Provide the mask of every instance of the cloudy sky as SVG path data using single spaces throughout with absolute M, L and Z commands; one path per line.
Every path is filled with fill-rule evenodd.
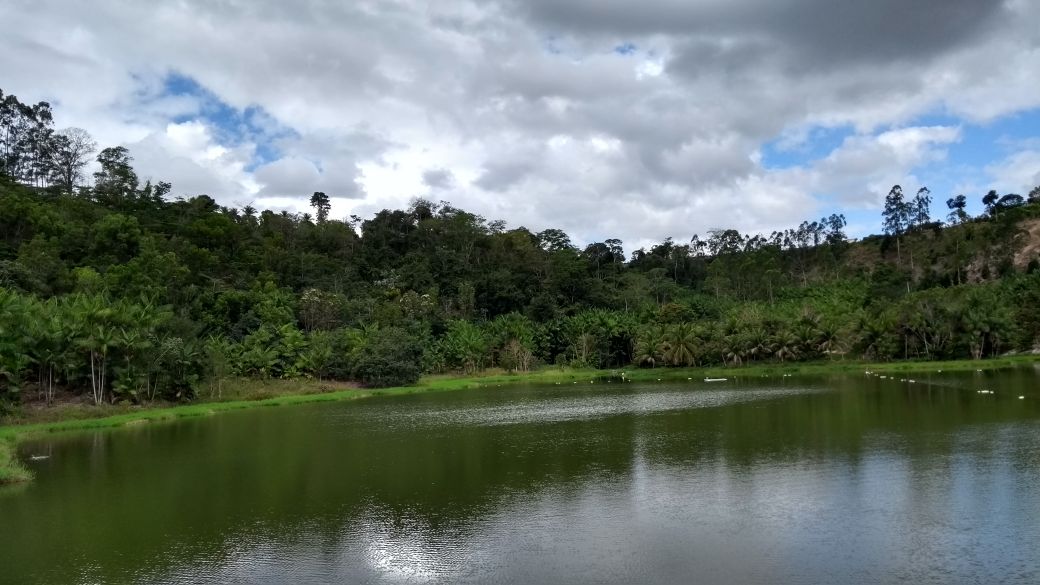
M 192 0 L 143 2 L 126 0 L 6 0 L 0 4 L 0 87 L 25 101 L 48 100 L 55 106 L 58 127 L 84 127 L 104 145 L 128 145 L 142 177 L 172 181 L 175 194 L 209 193 L 223 204 L 305 210 L 310 193 L 320 189 L 334 198 L 333 216 L 370 215 L 381 208 L 405 206 L 415 196 L 444 200 L 514 226 L 563 228 L 582 242 L 620 237 L 632 248 L 668 236 L 684 239 L 717 226 L 764 232 L 837 211 L 846 212 L 854 235 L 878 231 L 880 203 L 892 184 L 931 187 L 942 215 L 946 197 L 963 191 L 975 203 L 988 188 L 1024 194 L 1040 182 L 1040 5 L 1034 0 L 876 0 L 856 3 L 817 0 L 508 0 L 422 2 L 409 0 Z

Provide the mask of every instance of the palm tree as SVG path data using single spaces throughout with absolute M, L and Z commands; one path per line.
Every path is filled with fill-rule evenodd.
M 770 352 L 769 343 L 769 338 L 765 330 L 761 327 L 754 327 L 741 336 L 744 342 L 744 351 L 745 355 L 753 359 L 766 357 Z
M 804 324 L 794 329 L 793 335 L 797 343 L 797 353 L 809 357 L 813 357 L 818 350 L 820 334 L 820 331 L 816 325 Z
M 796 359 L 800 354 L 800 347 L 802 343 L 797 336 L 788 331 L 784 331 L 773 337 L 773 354 L 782 362 L 791 359 Z
M 48 314 L 34 321 L 31 326 L 31 336 L 35 341 L 32 352 L 32 357 L 38 366 L 40 375 L 40 385 L 48 404 L 54 400 L 54 386 L 56 370 L 61 366 L 64 360 L 63 351 L 63 334 L 61 323 L 54 314 L 55 303 L 51 299 L 44 307 Z
M 827 356 L 833 353 L 839 353 L 839 333 L 837 327 L 830 323 L 822 323 L 819 328 L 816 346 L 815 350 Z
M 153 342 L 141 334 L 141 329 L 124 327 L 118 330 L 116 342 L 122 350 L 124 360 L 123 381 L 122 390 L 131 392 L 136 398 L 140 385 L 139 381 L 140 377 L 136 359 L 140 353 L 151 347 Z
M 664 358 L 662 349 L 664 345 L 664 334 L 660 327 L 647 327 L 638 335 L 633 356 L 633 361 L 638 365 L 643 366 L 648 364 L 652 367 L 656 366 L 658 362 L 663 361 Z
M 87 330 L 86 336 L 80 339 L 80 345 L 89 352 L 90 362 L 92 391 L 95 404 L 99 405 L 104 401 L 108 363 L 108 355 L 115 343 L 115 331 L 110 327 L 103 325 L 95 325 Z
M 700 340 L 693 325 L 689 323 L 681 323 L 668 328 L 664 335 L 664 357 L 672 366 L 684 366 L 688 367 L 696 364 Z
M 722 343 L 723 359 L 725 363 L 732 362 L 734 366 L 739 366 L 743 364 L 743 360 L 746 355 L 746 349 L 747 342 L 743 335 L 734 333 L 724 336 L 721 341 Z

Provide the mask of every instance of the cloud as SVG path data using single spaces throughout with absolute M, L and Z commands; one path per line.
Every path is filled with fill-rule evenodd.
M 215 141 L 210 127 L 199 121 L 190 121 L 181 123 L 168 123 L 165 128 L 127 145 L 134 159 L 134 166 L 142 180 L 168 181 L 173 184 L 172 195 L 189 197 L 201 194 L 207 194 L 226 203 L 240 203 L 243 199 L 248 200 L 258 189 L 254 179 L 245 169 L 253 154 L 254 146 L 247 144 L 231 147 L 225 146 Z
M 423 172 L 422 179 L 424 184 L 432 188 L 441 190 L 451 188 L 455 183 L 455 178 L 451 171 L 442 168 L 436 169 L 429 169 Z
M 1040 150 L 1025 150 L 1014 154 L 994 164 L 987 166 L 986 171 L 992 179 L 994 187 L 1001 193 L 1015 193 L 1026 196 L 1035 188 L 1040 186 Z
M 535 230 L 561 226 L 581 241 L 617 237 L 633 243 L 730 226 L 746 230 L 777 229 L 830 210 L 875 207 L 893 182 L 912 182 L 942 164 L 965 124 L 983 124 L 1040 108 L 1040 4 L 1027 0 L 936 0 L 845 3 L 822 0 L 649 0 L 636 4 L 619 0 L 460 0 L 432 3 L 398 0 L 214 3 L 201 0 L 139 4 L 100 0 L 86 4 L 65 0 L 17 0 L 0 5 L 0 63 L 5 91 L 57 103 L 58 126 L 83 126 L 103 144 L 128 144 L 143 176 L 173 181 L 175 193 L 207 192 L 226 204 L 255 201 L 306 212 L 310 193 L 320 189 L 335 199 L 335 214 L 374 212 L 424 194 Z M 781 169 L 763 165 L 764 145 L 815 141 L 821 130 L 841 129 L 844 139 L 826 147 L 791 151 L 794 162 Z M 1030 179 L 1029 154 L 979 165 L 968 170 L 1009 184 Z
M 305 193 L 309 202 L 310 194 L 316 191 L 326 192 L 330 197 L 353 199 L 364 197 L 364 190 L 358 180 L 359 169 L 354 161 L 340 160 L 325 161 L 330 165 L 322 170 L 313 161 L 294 157 L 285 157 L 260 167 L 254 173 L 256 181 L 261 185 L 259 195 L 265 197 L 291 197 L 296 196 L 302 199 Z

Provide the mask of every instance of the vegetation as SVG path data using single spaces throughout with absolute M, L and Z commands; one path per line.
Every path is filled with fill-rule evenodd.
M 314 215 L 222 207 L 206 195 L 172 199 L 169 183 L 140 183 L 127 148 L 101 149 L 90 186 L 82 174 L 96 146 L 83 130 L 54 131 L 49 104 L 28 105 L 0 92 L 0 409 L 14 411 L 32 404 L 127 405 L 224 399 L 225 387 L 237 380 L 357 381 L 367 387 L 413 385 L 422 374 L 475 374 L 492 367 L 521 374 L 546 365 L 586 368 L 739 367 L 809 361 L 978 359 L 1033 349 L 1040 335 L 1040 190 L 1028 196 L 985 194 L 986 214 L 971 219 L 963 195 L 950 198 L 947 224 L 930 219 L 931 194 L 923 188 L 909 201 L 897 185 L 888 196 L 883 214 L 885 234 L 851 242 L 844 233 L 845 218 L 838 214 L 767 235 L 720 229 L 682 243 L 670 239 L 626 257 L 621 240 L 609 239 L 579 248 L 561 230 L 512 228 L 446 204 L 417 199 L 406 210 L 383 210 L 370 219 L 335 220 L 326 193 L 310 195 Z
M 16 460 L 14 447 L 15 445 L 14 437 L 0 437 L 0 487 L 5 484 L 23 482 L 31 479 L 31 473 L 22 465 Z

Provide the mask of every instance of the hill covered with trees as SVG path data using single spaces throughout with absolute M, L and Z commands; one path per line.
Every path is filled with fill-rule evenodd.
M 97 146 L 82 130 L 54 131 L 49 104 L 28 105 L 0 94 L 0 398 L 7 405 L 57 394 L 88 397 L 90 402 L 188 400 L 229 377 L 342 379 L 380 386 L 412 383 L 424 372 L 472 372 L 491 367 L 523 371 L 547 363 L 603 368 L 723 364 L 735 367 L 754 362 L 860 358 L 872 360 L 974 358 L 1034 349 L 1040 337 L 1040 189 L 1026 197 L 986 193 L 984 215 L 968 217 L 964 195 L 949 198 L 946 222 L 931 219 L 932 195 L 924 188 L 910 198 L 896 185 L 885 202 L 883 234 L 850 242 L 840 214 L 767 235 L 721 229 L 683 241 L 667 240 L 627 256 L 616 238 L 577 247 L 561 230 L 534 231 L 487 219 L 445 203 L 417 199 L 406 209 L 384 210 L 369 218 L 332 219 L 326 194 L 311 194 L 312 215 L 223 207 L 206 195 L 172 199 L 169 183 L 140 183 L 127 148 L 105 148 L 95 155 L 98 169 L 88 183 L 82 175 Z

